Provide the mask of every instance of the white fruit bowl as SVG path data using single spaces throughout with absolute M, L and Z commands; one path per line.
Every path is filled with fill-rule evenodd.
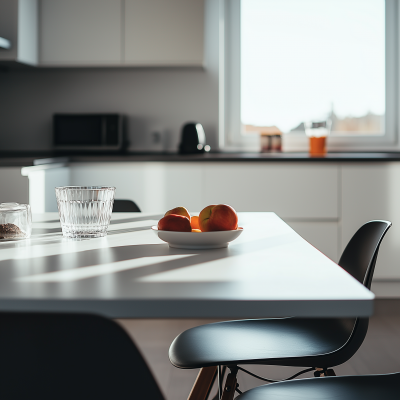
M 228 247 L 229 242 L 235 240 L 243 231 L 242 227 L 236 230 L 226 231 L 200 232 L 186 232 L 166 231 L 158 230 L 157 226 L 153 226 L 152 229 L 157 236 L 162 240 L 168 243 L 170 247 L 186 249 L 211 249 Z

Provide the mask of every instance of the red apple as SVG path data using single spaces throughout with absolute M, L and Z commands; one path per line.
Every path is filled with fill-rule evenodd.
M 158 225 L 158 229 L 161 230 L 168 231 L 191 232 L 192 229 L 190 223 L 189 219 L 187 217 L 180 215 L 171 214 L 166 216 L 159 220 Z
M 228 205 L 221 204 L 219 205 L 212 205 L 208 206 L 202 210 L 199 216 L 199 222 L 200 228 L 202 232 L 214 231 L 218 231 L 233 230 L 237 229 L 238 223 L 238 217 L 236 211 L 232 207 Z
M 185 207 L 176 207 L 166 212 L 164 216 L 170 215 L 172 214 L 185 216 L 186 217 L 191 221 L 191 217 L 189 212 L 188 211 Z

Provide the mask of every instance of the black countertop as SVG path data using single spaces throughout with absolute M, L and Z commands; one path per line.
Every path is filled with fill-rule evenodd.
M 187 155 L 173 154 L 137 154 L 115 155 L 79 155 L 69 156 L 69 162 L 131 162 L 129 161 L 143 162 L 147 161 L 160 162 L 239 162 L 243 161 L 248 162 L 266 162 L 270 161 L 277 162 L 312 162 L 363 161 L 400 161 L 400 152 L 386 153 L 330 153 L 322 157 L 312 157 L 307 153 L 227 153 L 212 153 Z
M 187 155 L 182 155 L 170 153 L 136 153 L 114 154 L 85 154 L 63 155 L 60 158 L 57 154 L 51 153 L 38 153 L 29 155 L 14 154 L 10 153 L 6 154 L 0 154 L 0 167 L 27 166 L 65 162 L 76 163 L 97 162 L 364 162 L 400 161 L 400 152 L 332 152 L 322 157 L 312 157 L 307 153 L 226 153 L 214 153 Z

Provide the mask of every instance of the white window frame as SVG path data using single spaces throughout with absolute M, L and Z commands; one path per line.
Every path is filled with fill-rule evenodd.
M 219 46 L 220 50 L 219 69 L 219 91 L 220 95 L 219 108 L 219 148 L 229 150 L 259 150 L 259 134 L 242 133 L 241 124 L 241 103 L 240 98 L 241 94 L 240 47 L 240 5 L 241 0 L 219 0 L 220 23 L 219 28 Z M 360 134 L 341 136 L 332 134 L 329 138 L 328 145 L 328 150 L 337 151 L 380 151 L 395 150 L 399 148 L 398 131 L 400 110 L 398 101 L 400 89 L 399 82 L 399 45 L 400 41 L 398 23 L 400 19 L 400 9 L 399 0 L 386 0 L 385 15 L 385 35 L 386 39 L 385 58 L 386 77 L 385 90 L 386 101 L 385 110 L 385 135 L 364 135 Z M 284 149 L 290 151 L 306 151 L 308 144 L 306 136 L 295 133 L 288 133 L 283 135 Z

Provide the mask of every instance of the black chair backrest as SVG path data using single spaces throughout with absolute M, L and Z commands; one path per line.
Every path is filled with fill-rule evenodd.
M 338 264 L 356 279 L 365 286 L 370 289 L 380 245 L 386 233 L 391 226 L 391 222 L 378 220 L 365 223 L 353 236 L 347 245 L 340 259 Z M 356 318 L 350 324 L 348 319 L 342 319 L 342 323 L 349 331 L 349 338 L 345 344 L 337 350 L 325 356 L 321 361 L 321 367 L 330 367 L 342 364 L 350 359 L 360 347 L 364 340 L 368 330 L 369 318 Z
M 1 378 L 0 399 L 39 399 L 43 400 L 66 399 L 94 399 L 98 400 L 123 399 L 142 399 L 165 400 L 146 363 L 128 334 L 116 323 L 100 316 L 81 314 L 11 313 L 0 313 L 0 345 L 1 351 L 0 374 Z
M 370 290 L 379 248 L 379 247 L 386 233 L 392 224 L 387 221 L 377 221 L 371 221 L 366 223 L 356 232 L 347 245 L 340 259 L 338 264 L 356 279 Z
M 135 202 L 131 200 L 123 200 L 115 199 L 114 202 L 113 208 L 113 212 L 141 212 L 141 211 Z

